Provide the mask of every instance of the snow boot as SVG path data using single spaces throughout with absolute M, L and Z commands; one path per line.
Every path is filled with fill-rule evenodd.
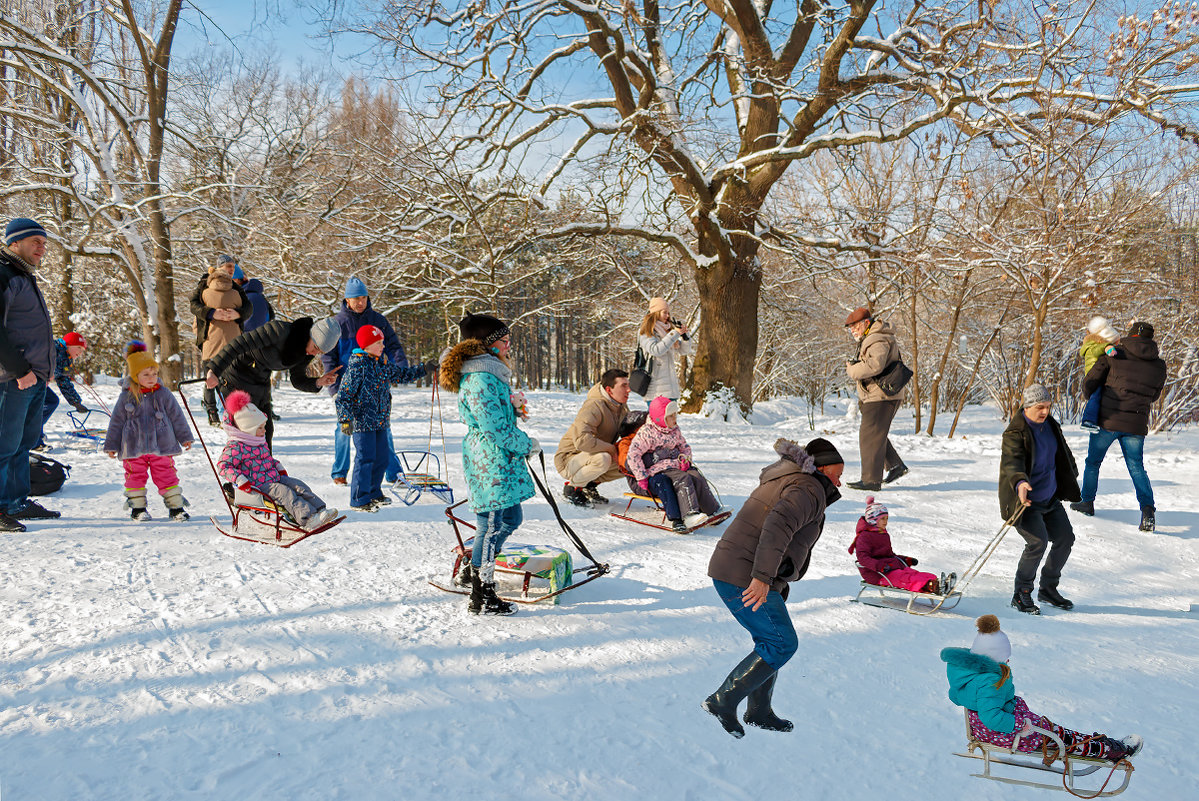
M 483 603 L 482 613 L 490 615 L 513 615 L 516 611 L 514 604 L 501 598 L 496 594 L 495 583 L 491 582 L 481 582 L 482 587 Z
M 218 412 L 214 407 L 207 409 L 208 424 L 215 428 L 220 428 L 222 425 Z
M 704 524 L 709 520 L 709 516 L 701 512 L 695 512 L 684 516 L 683 521 L 691 530 Z
M 190 516 L 183 507 L 169 508 L 169 520 L 173 522 L 185 522 L 189 520 Z
M 887 472 L 883 479 L 883 484 L 889 484 L 906 475 L 910 472 L 909 468 L 904 464 L 900 464 Z
M 1033 615 L 1041 615 L 1040 609 L 1033 601 L 1030 590 L 1016 590 L 1011 602 L 1011 606 L 1021 612 Z
M 747 708 L 743 717 L 744 723 L 771 731 L 790 732 L 795 727 L 791 721 L 780 718 L 773 712 L 771 703 L 774 686 L 778 675 L 776 670 L 757 688 L 748 694 Z
M 483 592 L 482 583 L 478 571 L 472 570 L 470 577 L 470 585 L 471 587 L 468 604 L 468 612 L 472 614 L 478 614 L 482 611 L 483 605 Z
M 1094 516 L 1094 506 L 1093 501 L 1080 501 L 1069 504 L 1071 509 L 1087 516 Z
M 1063 596 L 1057 591 L 1056 587 L 1046 587 L 1042 586 L 1038 591 L 1036 600 L 1046 602 L 1057 608 L 1068 611 L 1074 608 L 1073 602 Z
M 190 516 L 185 512 L 184 508 L 187 504 L 180 487 L 176 485 L 168 488 L 162 493 L 163 501 L 169 513 L 170 520 L 175 521 L 184 521 L 188 520 Z
M 690 534 L 690 528 L 686 525 L 682 519 L 676 518 L 668 520 L 673 531 L 678 534 Z
M 152 520 L 152 518 L 146 508 L 136 507 L 131 508 L 131 519 L 137 522 L 146 522 Z
M 592 482 L 582 488 L 582 492 L 588 503 L 595 505 L 608 504 L 608 499 L 599 494 L 596 483 Z
M 706 711 L 715 716 L 726 731 L 736 738 L 744 737 L 745 732 L 737 718 L 737 707 L 750 693 L 768 679 L 776 671 L 755 652 L 750 652 L 728 675 L 720 687 L 703 701 L 702 706 Z
M 1124 752 L 1120 758 L 1126 759 L 1134 756 L 1140 752 L 1144 744 L 1143 738 L 1135 734 L 1129 735 L 1116 742 L 1120 744 L 1123 748 Z
M 942 573 L 938 585 L 938 594 L 945 596 L 949 595 L 953 590 L 956 585 L 957 578 L 956 573 L 952 572 L 948 574 Z
M 565 500 L 573 505 L 586 508 L 590 506 L 590 502 L 587 497 L 583 489 L 575 487 L 569 483 L 565 483 L 563 491 L 563 496 Z
M 1139 531 L 1151 532 L 1155 531 L 1155 507 L 1147 506 L 1141 508 L 1141 519 L 1139 527 Z
M 147 510 L 147 500 L 146 489 L 144 488 L 127 488 L 123 491 L 127 499 L 125 504 L 131 511 L 131 518 L 136 521 L 141 522 L 150 520 L 151 518 Z
M 473 566 L 469 559 L 465 559 L 460 566 L 453 579 L 453 584 L 462 588 L 472 587 Z

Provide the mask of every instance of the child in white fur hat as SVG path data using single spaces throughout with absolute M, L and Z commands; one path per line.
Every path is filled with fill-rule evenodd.
M 1083 375 L 1089 372 L 1101 355 L 1113 356 L 1116 352 L 1115 346 L 1121 337 L 1107 319 L 1101 316 L 1094 316 L 1088 324 L 1088 332 L 1084 339 L 1080 348 L 1080 355 L 1084 363 Z M 1101 390 L 1093 393 L 1087 400 L 1080 422 L 1083 428 L 1097 430 Z
M 273 457 L 265 439 L 267 416 L 252 403 L 247 392 L 238 390 L 231 393 L 225 401 L 226 415 L 224 428 L 229 438 L 220 456 L 217 466 L 220 477 L 245 493 L 252 487 L 282 507 L 306 532 L 316 529 L 337 518 L 337 510 L 326 507 L 325 503 L 303 482 L 287 475 L 281 464 Z
M 1017 734 L 1021 736 L 1017 751 L 1036 752 L 1047 746 L 1051 755 L 1056 745 L 1051 739 L 1033 731 L 1033 727 L 1054 733 L 1061 739 L 1070 755 L 1105 759 L 1115 761 L 1136 755 L 1143 745 L 1142 737 L 1131 735 L 1119 740 L 1097 733 L 1088 736 L 1065 728 L 1029 710 L 1023 698 L 1016 695 L 1010 667 L 1011 645 L 995 615 L 982 615 L 976 622 L 978 632 L 971 648 L 944 648 L 940 658 L 946 663 L 950 701 L 969 710 L 970 732 L 978 740 L 1010 748 Z

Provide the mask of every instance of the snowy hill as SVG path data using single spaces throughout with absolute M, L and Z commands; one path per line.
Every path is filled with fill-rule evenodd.
M 976 615 L 996 612 L 1012 641 L 1015 685 L 1034 710 L 1070 727 L 1146 737 L 1127 798 L 1182 800 L 1196 797 L 1194 739 L 1199 702 L 1199 584 L 1199 431 L 1148 440 L 1145 463 L 1159 499 L 1158 532 L 1141 534 L 1131 484 L 1114 448 L 1102 471 L 1096 518 L 1071 517 L 1078 539 L 1060 588 L 1078 608 L 1033 619 L 1008 608 L 1021 539 L 1010 534 L 954 613 L 926 619 L 850 603 L 859 580 L 847 548 L 866 495 L 848 489 L 833 508 L 807 578 L 792 587 L 790 605 L 801 648 L 779 677 L 774 706 L 798 725 L 790 735 L 751 729 L 736 741 L 698 706 L 751 645 L 719 601 L 704 571 L 719 528 L 682 537 L 572 508 L 564 512 L 611 575 L 565 595 L 560 606 L 522 606 L 511 619 L 469 617 L 464 598 L 435 590 L 426 580 L 448 578 L 453 537 L 435 500 L 352 516 L 338 528 L 284 550 L 222 538 L 205 518 L 224 511 L 207 463 L 198 448 L 177 460 L 193 522 L 171 525 L 157 500 L 148 525 L 127 520 L 120 464 L 67 440 L 65 415 L 57 414 L 48 439 L 74 470 L 66 488 L 47 502 L 64 517 L 0 539 L 0 793 L 7 799 L 596 799 L 927 798 L 1022 799 L 1057 796 L 968 777 L 978 764 L 951 755 L 965 744 L 962 713 L 948 701 L 939 648 L 970 643 Z M 1002 423 L 990 409 L 973 409 L 952 441 L 900 434 L 893 440 L 913 472 L 883 493 L 895 546 L 933 571 L 963 570 L 1000 525 L 995 488 Z M 735 509 L 752 489 L 777 437 L 828 436 L 847 457 L 846 478 L 857 478 L 857 429 L 835 405 L 808 431 L 806 409 L 792 401 L 761 404 L 757 426 L 681 417 L 697 461 Z M 328 479 L 334 425 L 330 400 L 286 390 L 278 394 L 277 453 L 291 474 L 307 480 L 332 506 L 348 507 L 348 491 Z M 551 451 L 582 399 L 568 393 L 530 393 L 531 431 Z M 429 430 L 427 392 L 397 390 L 393 427 L 398 447 L 425 447 Z M 514 540 L 567 547 L 546 502 L 534 499 Z M 463 494 L 456 406 L 452 397 L 444 408 L 451 483 Z M 1069 441 L 1081 466 L 1086 437 L 1067 426 Z M 901 412 L 894 429 L 910 430 L 910 417 Z

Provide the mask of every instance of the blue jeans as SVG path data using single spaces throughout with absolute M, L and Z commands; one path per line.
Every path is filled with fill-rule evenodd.
M 57 408 L 60 402 L 58 396 L 47 386 L 45 390 L 42 406 L 42 432 L 39 433 L 38 445 L 44 444 L 44 426 Z
M 1080 424 L 1083 428 L 1091 430 L 1099 430 L 1099 417 L 1102 393 L 1102 388 L 1092 393 L 1085 404 Z
M 786 608 L 785 601 L 779 592 L 770 591 L 764 604 L 755 611 L 744 605 L 741 596 L 743 589 L 723 581 L 712 579 L 715 589 L 738 623 L 750 633 L 754 642 L 754 650 L 768 665 L 777 670 L 787 663 L 798 649 L 798 638 Z
M 348 474 L 351 462 L 350 455 L 352 437 L 342 432 L 339 425 L 335 429 L 334 454 L 334 460 L 331 472 L 332 478 L 345 478 Z M 394 445 L 391 431 L 389 427 L 386 431 L 386 443 L 390 456 L 386 464 L 385 479 L 390 483 L 394 482 L 401 471 L 399 460 L 395 453 Z
M 1149 479 L 1143 465 L 1144 436 L 1129 434 L 1101 429 L 1090 434 L 1089 443 L 1081 491 L 1081 501 L 1092 501 L 1096 498 L 1100 466 L 1112 442 L 1119 441 L 1126 465 L 1134 486 L 1139 506 L 1143 508 L 1155 506 L 1153 493 Z
M 376 431 L 353 432 L 352 439 L 356 453 L 351 483 L 351 506 L 361 506 L 374 499 L 383 497 L 381 487 L 387 462 L 387 429 L 380 429 Z
M 28 389 L 22 390 L 17 388 L 17 381 L 13 379 L 0 384 L 0 511 L 9 512 L 15 510 L 25 502 L 30 490 L 29 451 L 38 443 L 42 429 L 42 410 L 46 383 L 40 380 Z
M 476 513 L 476 530 L 472 545 L 471 563 L 480 574 L 482 583 L 491 583 L 493 579 L 495 559 L 507 538 L 523 522 L 523 512 L 519 503 L 509 507 L 484 513 Z M 481 570 L 485 563 L 488 569 Z

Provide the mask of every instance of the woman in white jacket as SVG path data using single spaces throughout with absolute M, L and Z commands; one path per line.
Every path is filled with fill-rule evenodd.
M 663 396 L 678 401 L 680 394 L 676 357 L 694 353 L 694 345 L 689 339 L 686 327 L 672 323 L 667 301 L 659 296 L 650 299 L 649 310 L 639 329 L 639 346 L 648 358 L 652 360 L 650 385 L 644 397 L 649 398 Z

